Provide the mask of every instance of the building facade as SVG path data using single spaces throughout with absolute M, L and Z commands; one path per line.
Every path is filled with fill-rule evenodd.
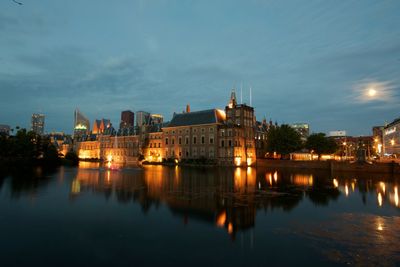
M 77 138 L 81 137 L 85 135 L 89 135 L 90 133 L 90 123 L 86 116 L 77 109 L 76 109 L 74 113 L 74 138 Z
M 44 134 L 45 120 L 45 116 L 44 114 L 40 114 L 34 113 L 36 114 L 32 114 L 31 121 L 31 130 L 34 132 L 39 135 L 43 135 Z
M 383 149 L 384 156 L 387 156 L 400 157 L 400 118 L 397 118 L 392 122 L 384 127 L 383 130 L 383 135 L 382 139 Z

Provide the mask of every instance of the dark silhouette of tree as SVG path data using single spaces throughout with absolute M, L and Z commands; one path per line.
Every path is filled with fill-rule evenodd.
M 327 137 L 326 137 L 324 133 L 315 133 L 310 135 L 307 139 L 305 146 L 308 149 L 318 154 L 318 159 L 320 159 L 322 154 L 332 154 L 336 152 L 338 148 L 338 147 L 334 139 Z
M 287 155 L 298 150 L 302 148 L 302 143 L 300 134 L 288 125 L 282 124 L 284 125 L 272 127 L 268 132 L 267 139 L 267 152 L 275 152 L 283 156 Z

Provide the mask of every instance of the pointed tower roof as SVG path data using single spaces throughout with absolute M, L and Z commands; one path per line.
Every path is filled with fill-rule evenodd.
M 231 108 L 235 106 L 236 106 L 237 103 L 236 98 L 236 93 L 234 88 L 233 88 L 231 93 L 230 100 L 228 106 Z

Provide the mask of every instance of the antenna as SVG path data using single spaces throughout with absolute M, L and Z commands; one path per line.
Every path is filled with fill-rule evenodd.
M 250 106 L 252 106 L 252 89 L 250 85 Z
M 241 86 L 240 99 L 240 104 L 243 104 L 243 91 L 242 93 L 243 86 L 243 82 L 241 82 Z

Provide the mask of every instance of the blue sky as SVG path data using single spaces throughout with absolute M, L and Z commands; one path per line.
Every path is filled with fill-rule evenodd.
M 235 86 L 238 95 L 243 84 L 243 101 L 249 104 L 249 88 L 252 87 L 253 103 L 259 121 L 265 116 L 281 123 L 308 122 L 314 132 L 342 129 L 353 135 L 369 135 L 373 125 L 381 125 L 400 116 L 400 1 L 203 1 L 123 1 L 102 1 L 20 0 L 24 5 L 17 5 L 11 0 L 1 0 L 0 6 L 0 124 L 29 127 L 32 112 L 43 112 L 46 116 L 46 131 L 72 131 L 73 111 L 77 107 L 92 120 L 103 117 L 111 119 L 114 125 L 119 125 L 120 111 L 127 109 L 148 111 L 163 114 L 167 120 L 190 104 L 192 110 L 225 107 L 231 90 Z

